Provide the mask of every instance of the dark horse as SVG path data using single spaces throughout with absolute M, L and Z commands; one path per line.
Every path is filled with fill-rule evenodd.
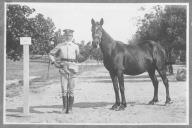
M 92 45 L 94 48 L 98 48 L 98 44 L 99 45 L 103 53 L 103 62 L 105 67 L 109 72 L 110 76 L 112 80 L 115 93 L 116 101 L 114 105 L 112 107 L 113 110 L 123 110 L 126 106 L 126 101 L 124 91 L 124 74 L 129 75 L 138 75 L 142 73 L 147 71 L 152 81 L 154 88 L 154 95 L 153 99 L 149 102 L 149 104 L 153 104 L 158 101 L 158 82 L 157 78 L 155 74 L 155 70 L 157 70 L 161 77 L 165 86 L 166 90 L 166 100 L 165 104 L 170 103 L 171 99 L 169 95 L 169 85 L 168 80 L 166 74 L 166 56 L 165 51 L 159 44 L 154 42 L 155 41 L 144 41 L 139 43 L 128 45 L 125 44 L 119 41 L 116 41 L 112 39 L 108 33 L 104 30 L 102 26 L 104 21 L 103 22 L 103 17 L 99 22 L 95 22 L 93 18 L 91 21 L 92 25 L 92 36 L 93 40 Z M 122 101 L 120 102 L 119 92 L 119 88 L 120 88 L 121 98 Z M 119 85 L 118 87 L 118 83 L 119 81 Z

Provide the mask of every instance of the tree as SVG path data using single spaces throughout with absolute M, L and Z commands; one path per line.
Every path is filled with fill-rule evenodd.
M 90 40 L 89 42 L 85 44 L 85 42 L 83 39 L 79 45 L 80 53 L 79 60 L 85 61 L 87 59 L 91 57 L 96 60 L 98 61 L 103 59 L 103 55 L 100 48 L 98 49 L 93 49 Z
M 58 29 L 54 34 L 53 40 L 55 44 L 53 45 L 57 46 L 56 45 L 63 42 L 64 38 L 64 37 L 61 33 L 61 29 Z
M 155 12 L 152 12 L 148 14 L 145 14 L 144 20 L 143 18 L 141 21 L 141 26 L 139 26 L 137 33 L 140 37 L 139 36 L 140 40 L 153 40 L 159 42 L 167 49 L 169 49 L 168 51 L 171 51 L 172 48 L 177 49 L 186 49 L 186 6 L 170 5 L 169 6 L 165 6 L 165 7 L 163 10 L 161 6 L 155 6 L 154 8 Z
M 32 18 L 28 17 L 36 10 L 32 9 L 27 6 L 23 6 L 15 4 L 13 5 L 7 5 L 7 21 L 6 42 L 7 46 L 6 53 L 8 58 L 14 60 L 20 60 L 22 56 L 22 51 L 23 53 L 22 47 L 19 42 L 19 38 L 25 36 L 30 36 L 32 39 L 32 45 L 30 45 L 30 53 L 33 54 L 39 54 L 43 55 L 49 52 L 51 48 L 49 41 L 50 38 L 53 37 L 55 26 L 51 18 L 45 18 L 42 14 L 38 14 L 34 17 Z
M 17 5 L 7 5 L 6 12 L 7 12 L 6 35 L 6 43 L 7 47 L 6 52 L 8 58 L 14 60 L 18 60 L 21 58 L 22 54 L 22 47 L 19 42 L 19 37 L 25 36 L 27 35 L 31 36 L 31 32 L 29 28 L 29 17 L 35 10 L 30 8 L 27 6 L 22 6 L 15 4 Z
M 145 14 L 144 18 L 140 20 L 140 26 L 138 27 L 137 36 L 139 41 L 144 40 L 153 40 L 157 42 L 161 43 L 162 46 L 165 47 L 167 53 L 168 59 L 171 64 L 174 63 L 173 54 L 175 49 L 176 50 L 186 50 L 186 6 L 182 5 L 168 5 L 170 6 L 165 6 L 164 10 L 161 6 L 157 6 L 153 7 L 154 11 L 147 14 Z
M 81 44 L 79 46 L 81 56 L 85 59 L 88 59 L 91 54 L 92 49 L 91 42 L 88 42 L 85 46 L 84 41 L 81 41 Z
M 30 19 L 30 24 L 31 22 L 30 26 L 32 30 L 31 31 L 33 32 L 32 39 L 33 37 L 32 43 L 32 47 L 31 45 L 30 49 L 32 53 L 33 54 L 37 54 L 44 55 L 49 53 L 52 47 L 50 43 L 50 40 L 54 35 L 55 26 L 51 18 L 47 17 L 49 18 L 44 18 L 43 14 L 37 14 L 35 17 Z M 55 40 L 57 39 L 56 37 Z

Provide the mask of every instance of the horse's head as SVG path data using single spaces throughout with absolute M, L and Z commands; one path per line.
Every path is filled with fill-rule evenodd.
M 104 24 L 103 18 L 99 21 L 101 22 L 95 22 L 93 18 L 91 21 L 92 25 L 92 30 L 91 28 L 92 33 L 92 37 L 93 41 L 92 40 L 92 45 L 94 48 L 98 48 L 99 45 L 101 41 L 103 28 L 102 29 L 103 22 Z

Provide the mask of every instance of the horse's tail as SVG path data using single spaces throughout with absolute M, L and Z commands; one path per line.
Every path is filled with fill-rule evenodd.
M 165 49 L 158 43 L 155 43 L 154 41 L 153 50 L 153 59 L 157 67 L 157 68 L 166 69 L 166 67 L 168 60 L 167 62 L 167 57 Z

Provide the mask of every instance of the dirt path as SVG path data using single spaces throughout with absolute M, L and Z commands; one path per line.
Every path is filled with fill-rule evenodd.
M 30 116 L 26 117 L 22 117 L 22 92 L 20 95 L 6 98 L 6 123 L 64 123 L 77 124 L 81 123 L 85 124 L 90 123 L 96 124 L 105 123 L 121 123 L 119 124 L 128 123 L 134 124 L 141 123 L 186 123 L 186 82 L 180 82 L 170 81 L 170 92 L 173 103 L 164 107 L 165 97 L 165 90 L 164 86 L 160 80 L 159 87 L 159 102 L 155 105 L 147 105 L 148 101 L 152 99 L 153 93 L 153 89 L 152 84 L 149 78 L 144 74 L 136 77 L 132 77 L 126 76 L 125 83 L 125 93 L 127 101 L 127 108 L 123 111 L 114 111 L 110 109 L 113 104 L 115 99 L 112 84 L 108 74 L 106 70 L 102 67 L 97 69 L 96 71 L 88 71 L 83 73 L 79 78 L 76 86 L 75 95 L 75 102 L 72 114 L 65 114 L 61 113 L 62 106 L 60 88 L 60 84 L 59 79 L 56 79 L 49 81 L 48 86 L 40 86 L 48 83 L 44 82 L 40 82 L 39 88 L 33 88 L 30 93 Z

